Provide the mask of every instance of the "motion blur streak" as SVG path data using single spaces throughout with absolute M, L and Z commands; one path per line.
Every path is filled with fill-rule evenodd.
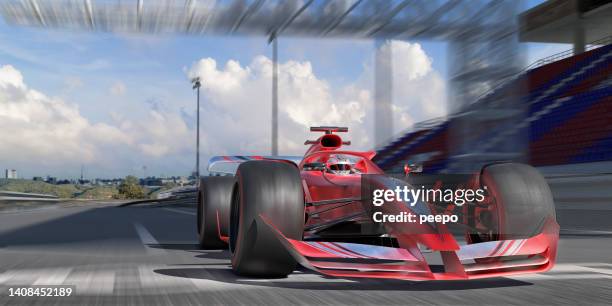
M 9 287 L 43 284 L 74 285 L 77 292 L 74 296 L 53 301 L 62 304 L 153 304 L 161 301 L 165 304 L 209 303 L 214 304 L 312 304 L 314 300 L 322 304 L 353 304 L 358 303 L 405 304 L 407 300 L 431 304 L 461 304 L 484 299 L 500 304 L 581 304 L 585 301 L 594 304 L 606 304 L 612 297 L 612 289 L 609 285 L 612 275 L 612 264 L 608 255 L 612 250 L 612 228 L 607 220 L 612 217 L 612 210 L 557 210 L 563 228 L 559 250 L 559 262 L 553 270 L 544 274 L 528 275 L 472 281 L 413 282 L 388 280 L 329 278 L 306 270 L 298 271 L 284 279 L 250 279 L 234 275 L 229 266 L 229 256 L 225 250 L 200 250 L 196 244 L 194 206 L 184 204 L 118 207 L 114 204 L 98 202 L 78 206 L 61 204 L 20 213 L 0 211 L 0 289 L 3 293 Z M 2 293 L 0 304 L 9 304 L 34 302 L 45 303 L 45 299 L 10 298 Z M 152 236 L 151 240 L 142 240 L 133 224 L 138 224 Z M 572 225 L 579 221 L 590 226 Z

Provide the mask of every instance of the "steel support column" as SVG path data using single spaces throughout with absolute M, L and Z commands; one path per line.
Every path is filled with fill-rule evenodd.
M 382 146 L 392 138 L 394 134 L 393 127 L 393 80 L 392 41 L 388 40 L 376 40 L 375 64 L 374 85 L 374 135 L 375 145 L 378 147 Z
M 271 116 L 272 120 L 271 133 L 271 156 L 278 156 L 278 44 L 276 35 L 273 36 L 272 43 L 272 59 L 273 63 L 272 80 L 272 112 Z

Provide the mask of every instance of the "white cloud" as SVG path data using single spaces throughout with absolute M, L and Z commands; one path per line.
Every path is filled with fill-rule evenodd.
M 113 83 L 109 89 L 109 91 L 112 95 L 116 96 L 120 96 L 126 93 L 126 87 L 124 83 L 120 81 L 117 81 Z
M 203 120 L 203 129 L 210 145 L 207 149 L 209 154 L 238 153 L 268 154 L 270 146 L 271 96 L 272 62 L 266 57 L 258 56 L 246 67 L 235 61 L 228 61 L 222 68 L 218 68 L 215 59 L 206 58 L 194 63 L 187 73 L 189 78 L 199 76 L 202 80 L 202 99 L 212 105 L 203 110 L 206 120 Z M 283 154 L 299 154 L 304 152 L 303 141 L 309 136 L 307 130 L 310 125 L 339 125 L 360 126 L 366 113 L 365 108 L 370 96 L 362 90 L 347 87 L 336 91 L 332 90 L 326 81 L 319 78 L 315 75 L 309 62 L 288 61 L 279 65 L 279 147 Z
M 23 82 L 23 77 L 20 72 L 9 65 L 0 67 L 0 87 L 4 88 L 13 87 L 19 88 L 21 89 L 25 87 L 25 85 Z
M 93 162 L 98 154 L 95 148 L 101 145 L 112 143 L 122 144 L 131 142 L 130 138 L 116 128 L 102 123 L 92 124 L 80 115 L 77 107 L 66 103 L 58 99 L 48 97 L 41 93 L 27 87 L 20 72 L 11 66 L 7 65 L 0 68 L 0 128 L 4 145 L 0 153 L 0 159 L 7 160 L 17 160 L 23 162 L 34 160 L 46 164 L 60 164 L 68 160 L 77 160 L 85 162 Z
M 389 52 L 391 52 L 392 56 L 394 78 L 397 80 L 410 81 L 424 77 L 432 71 L 432 60 L 425 52 L 418 43 L 412 43 L 401 41 L 388 41 L 380 47 L 382 56 L 387 57 Z
M 114 125 L 103 123 L 93 123 L 81 115 L 77 106 L 46 95 L 27 86 L 24 82 L 22 74 L 12 66 L 7 65 L 0 68 L 0 136 L 2 143 L 0 150 L 0 160 L 12 167 L 20 169 L 35 168 L 33 172 L 42 175 L 41 171 L 61 173 L 63 168 L 70 167 L 76 168 L 82 164 L 101 168 L 105 168 L 124 173 L 136 163 L 182 153 L 192 136 L 178 114 L 164 114 L 152 111 L 135 122 L 116 116 Z
M 203 108 L 204 117 L 203 130 L 209 143 L 207 154 L 269 154 L 270 143 L 272 61 L 264 56 L 257 56 L 248 66 L 230 60 L 224 65 L 219 65 L 213 58 L 204 58 L 194 63 L 186 72 L 189 79 L 198 76 L 202 78 L 202 97 L 210 106 Z M 358 148 L 369 149 L 373 147 L 371 131 L 373 127 L 372 116 L 372 69 L 368 67 L 358 81 L 339 88 L 333 88 L 324 80 L 316 76 L 310 62 L 287 61 L 279 64 L 279 148 L 282 154 L 302 154 L 305 148 L 302 144 L 305 139 L 314 137 L 308 131 L 308 127 L 318 125 L 341 125 L 350 127 L 351 132 L 348 136 Z M 396 131 L 404 130 L 416 122 L 445 114 L 445 88 L 443 79 L 432 67 L 432 62 L 420 45 L 403 42 L 393 42 L 392 49 L 394 68 L 394 116 Z M 382 51 L 387 52 L 391 45 L 385 44 Z
M 92 122 L 83 116 L 78 107 L 61 99 L 48 96 L 27 86 L 21 73 L 12 66 L 0 66 L 0 155 L 1 167 L 31 169 L 32 175 L 44 175 L 44 171 L 56 175 L 67 175 L 61 169 L 71 168 L 79 169 L 81 164 L 112 176 L 136 173 L 145 165 L 152 170 L 166 169 L 166 174 L 186 173 L 192 169 L 195 131 L 190 118 L 193 111 L 155 98 L 143 102 L 143 113 L 120 113 L 109 111 L 110 122 Z M 270 154 L 272 62 L 265 56 L 256 56 L 247 66 L 232 59 L 222 64 L 211 58 L 203 58 L 184 70 L 188 77 L 200 76 L 202 80 L 201 97 L 201 147 L 203 160 L 212 155 L 235 154 Z M 373 121 L 372 67 L 366 63 L 363 73 L 343 86 L 332 87 L 327 81 L 316 75 L 310 62 L 290 60 L 279 64 L 279 145 L 281 154 L 301 154 L 305 151 L 304 140 L 316 137 L 308 131 L 308 127 L 319 125 L 347 125 L 351 131 L 346 138 L 352 140 L 355 149 L 372 149 Z M 445 83 L 432 66 L 432 60 L 417 43 L 393 42 L 392 47 L 394 66 L 394 116 L 396 131 L 402 130 L 419 121 L 444 114 Z M 109 88 L 109 94 L 125 95 L 126 85 L 118 81 Z
M 444 116 L 447 112 L 446 103 L 446 93 L 445 82 L 439 73 L 432 68 L 433 59 L 428 56 L 418 43 L 412 43 L 400 41 L 393 41 L 392 43 L 388 42 L 381 47 L 383 52 L 387 52 L 388 48 L 392 45 L 393 75 L 393 100 L 395 113 L 394 120 L 395 131 L 398 132 L 406 129 L 418 122 L 436 117 Z

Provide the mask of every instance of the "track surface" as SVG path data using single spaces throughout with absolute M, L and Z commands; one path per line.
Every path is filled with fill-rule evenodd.
M 558 212 L 562 230 L 558 264 L 554 270 L 546 274 L 473 281 L 408 282 L 404 281 L 329 278 L 304 270 L 298 271 L 286 279 L 248 279 L 233 275 L 229 266 L 228 255 L 225 251 L 196 249 L 195 210 L 184 206 L 140 206 L 118 207 L 116 203 L 96 203 L 84 205 L 59 205 L 27 211 L 0 212 L 0 304 L 118 304 L 142 304 L 146 305 L 167 304 L 181 305 L 190 304 L 378 304 L 449 304 L 458 305 L 523 304 L 611 304 L 612 298 L 612 209 L 564 210 Z M 76 286 L 76 295 L 64 298 L 28 298 L 8 297 L 6 288 L 33 285 L 63 285 Z

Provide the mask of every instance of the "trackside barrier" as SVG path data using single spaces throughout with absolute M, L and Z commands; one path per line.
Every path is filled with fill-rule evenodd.
M 18 201 L 41 202 L 55 202 L 60 201 L 58 197 L 54 195 L 45 194 L 29 193 L 16 192 L 4 191 L 0 191 L 0 201 Z
M 606 206 L 612 207 L 612 175 L 612 173 L 608 174 L 595 174 L 581 175 L 579 174 L 565 175 L 545 176 L 551 189 L 556 204 L 559 206 L 575 209 L 585 208 L 591 204 L 599 206 Z

